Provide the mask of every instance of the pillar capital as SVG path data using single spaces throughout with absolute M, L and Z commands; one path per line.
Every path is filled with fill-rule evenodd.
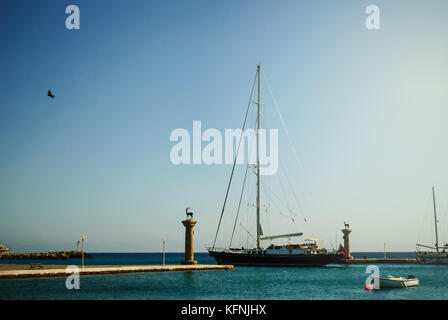
M 197 222 L 196 220 L 188 219 L 184 220 L 183 219 L 182 223 L 185 227 L 189 227 L 191 228 L 195 226 Z

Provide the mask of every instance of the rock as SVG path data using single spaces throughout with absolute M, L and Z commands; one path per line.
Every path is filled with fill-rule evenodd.
M 54 259 L 65 260 L 71 258 L 82 258 L 82 251 L 55 251 L 54 252 L 38 253 L 14 253 L 10 252 L 6 253 L 0 253 L 0 259 L 24 260 L 28 260 L 43 259 L 41 260 Z M 84 253 L 84 258 L 91 258 L 91 255 Z

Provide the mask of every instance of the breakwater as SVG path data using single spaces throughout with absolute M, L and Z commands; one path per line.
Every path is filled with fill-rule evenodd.
M 153 265 L 131 266 L 88 266 L 84 268 L 79 268 L 78 270 L 80 275 L 100 275 L 109 274 L 130 273 L 153 272 L 185 271 L 214 270 L 224 270 L 233 269 L 233 265 L 201 265 L 196 264 L 192 265 Z M 60 266 L 54 269 L 43 265 L 44 269 L 36 270 L 29 270 L 25 269 L 0 271 L 0 279 L 13 279 L 20 278 L 43 277 L 58 277 L 62 276 L 66 277 L 70 272 L 67 271 L 66 266 Z
M 40 259 L 44 260 L 53 259 L 63 260 L 71 258 L 82 258 L 82 252 L 74 250 L 72 251 L 59 251 L 39 253 L 18 253 L 12 252 L 0 253 L 0 260 L 8 259 L 13 260 L 36 260 Z M 90 254 L 84 253 L 84 258 L 89 258 Z

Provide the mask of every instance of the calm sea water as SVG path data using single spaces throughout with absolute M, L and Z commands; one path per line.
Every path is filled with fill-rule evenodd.
M 373 290 L 369 292 L 364 290 L 364 284 L 368 274 L 365 273 L 367 265 L 335 266 L 318 268 L 236 267 L 232 270 L 145 273 L 110 275 L 99 275 L 80 276 L 80 290 L 66 290 L 64 277 L 0 280 L 0 299 L 225 299 L 365 299 L 448 299 L 448 266 L 392 264 L 379 264 L 381 275 L 405 276 L 412 273 L 420 278 L 420 286 L 412 288 Z M 122 265 L 161 264 L 162 258 L 161 253 L 95 253 L 91 259 L 87 259 L 86 263 L 92 265 Z M 183 258 L 183 253 L 167 253 L 166 264 L 178 264 Z M 46 264 L 80 264 L 79 258 L 68 260 L 44 260 L 39 262 Z M 203 264 L 213 264 L 217 263 L 206 253 L 197 253 L 194 258 Z M 388 257 L 393 258 L 414 257 L 416 253 L 388 253 Z M 383 253 L 352 253 L 356 257 L 383 257 Z M 4 261 L 1 263 L 29 263 L 30 261 Z

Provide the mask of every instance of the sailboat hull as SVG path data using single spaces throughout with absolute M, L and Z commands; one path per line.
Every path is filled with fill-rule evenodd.
M 210 255 L 220 264 L 227 264 L 239 266 L 275 266 L 284 267 L 317 266 L 323 266 L 329 264 L 342 262 L 346 257 L 342 254 L 292 254 L 288 255 L 266 254 L 255 254 L 239 253 L 220 251 L 209 251 Z
M 419 263 L 426 264 L 439 264 L 448 265 L 448 253 L 439 253 L 433 252 L 423 253 L 419 252 L 417 259 Z

